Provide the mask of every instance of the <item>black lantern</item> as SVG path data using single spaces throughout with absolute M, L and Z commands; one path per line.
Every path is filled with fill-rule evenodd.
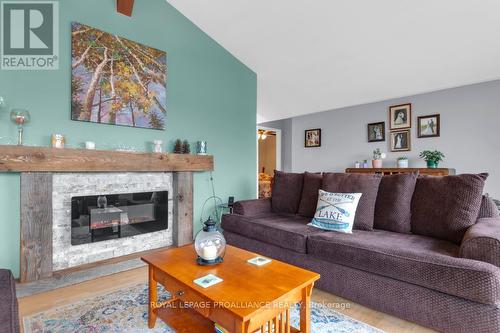
M 216 223 L 210 216 L 207 221 L 204 222 L 204 228 L 195 236 L 195 250 L 198 255 L 197 262 L 200 265 L 214 265 L 223 262 L 224 255 L 226 246 L 226 242 L 224 237 L 217 227 Z

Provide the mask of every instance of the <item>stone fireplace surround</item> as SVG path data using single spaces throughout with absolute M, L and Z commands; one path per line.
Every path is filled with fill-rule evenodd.
M 52 178 L 52 217 L 53 223 L 52 228 L 53 232 L 52 239 L 52 264 L 55 271 L 139 252 L 173 245 L 172 231 L 173 213 L 173 200 L 172 173 L 151 172 L 153 173 L 121 172 L 118 173 L 53 173 Z M 117 194 L 133 192 L 153 192 L 156 191 L 168 191 L 168 229 L 160 231 L 129 237 L 78 245 L 71 245 L 71 197 L 76 196 L 107 194 Z
M 51 277 L 54 272 L 62 272 L 67 269 L 83 267 L 87 264 L 98 263 L 113 258 L 125 257 L 130 254 L 171 246 L 181 246 L 191 243 L 193 239 L 193 210 L 192 206 L 193 182 L 192 172 L 147 172 L 143 173 L 131 172 L 81 173 L 21 173 L 21 247 L 20 282 L 29 282 Z M 169 224 L 167 230 L 124 238 L 79 245 L 71 245 L 71 195 L 79 195 L 101 193 L 109 194 L 143 190 L 148 192 L 156 189 L 167 190 L 169 194 Z

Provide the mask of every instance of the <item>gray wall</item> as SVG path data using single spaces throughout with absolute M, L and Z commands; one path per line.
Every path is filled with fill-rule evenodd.
M 397 156 L 407 156 L 410 160 L 410 167 L 425 167 L 425 162 L 418 158 L 419 152 L 426 149 L 442 151 L 446 156 L 442 167 L 456 168 L 459 173 L 488 171 L 490 174 L 485 191 L 500 199 L 500 80 L 484 83 L 407 97 L 302 116 L 281 121 L 285 139 L 283 141 L 283 155 L 290 153 L 290 161 L 283 170 L 296 172 L 309 171 L 342 171 L 347 167 L 351 167 L 356 160 L 370 159 L 372 151 L 377 147 L 388 153 L 388 157 L 384 162 L 384 166 L 390 167 L 395 166 Z M 389 135 L 388 112 L 389 105 L 412 103 L 412 151 L 393 153 L 389 152 Z M 441 138 L 417 138 L 416 120 L 419 115 L 441 114 Z M 386 121 L 386 142 L 367 143 L 367 123 Z M 322 128 L 322 148 L 304 148 L 304 130 L 311 128 Z

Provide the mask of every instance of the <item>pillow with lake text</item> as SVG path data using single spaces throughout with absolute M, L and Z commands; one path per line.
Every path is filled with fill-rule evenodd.
M 317 205 L 314 217 L 308 225 L 316 227 L 325 230 L 335 231 L 345 233 L 352 233 L 353 226 L 357 207 L 362 194 L 363 193 L 333 193 L 319 190 L 319 193 Z

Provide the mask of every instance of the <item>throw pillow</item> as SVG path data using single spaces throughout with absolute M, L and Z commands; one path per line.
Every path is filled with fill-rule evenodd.
M 304 177 L 304 182 L 303 186 L 301 199 L 298 211 L 299 215 L 312 218 L 315 214 L 316 206 L 318 199 L 318 193 L 322 185 L 322 173 L 311 173 L 305 172 Z
M 478 220 L 480 218 L 498 218 L 499 216 L 499 211 L 497 206 L 493 199 L 487 194 L 483 195 L 481 204 L 478 216 Z
M 375 205 L 379 186 L 381 179 L 381 175 L 365 174 L 324 173 L 323 176 L 323 182 L 322 189 L 329 192 L 340 193 L 362 193 L 354 222 L 354 229 L 363 230 L 373 230 L 374 221 Z
M 379 187 L 376 202 L 374 224 L 374 228 L 401 233 L 411 233 L 411 203 L 416 183 L 418 177 L 418 173 L 408 173 L 406 174 L 399 174 L 383 176 Z
M 314 217 L 309 225 L 325 230 L 335 231 L 345 233 L 352 233 L 352 231 L 358 204 L 362 195 L 361 193 L 332 193 L 321 190 L 320 189 L 318 198 L 316 211 Z
M 304 175 L 301 173 L 290 173 L 278 171 L 275 171 L 273 181 L 271 203 L 273 211 L 277 213 L 293 214 L 297 213 L 302 193 L 303 179 Z
M 488 175 L 486 172 L 481 174 L 465 174 L 453 176 L 435 177 L 437 176 L 420 176 L 418 179 L 412 201 L 411 231 L 413 233 L 445 240 L 460 244 L 463 237 L 468 228 L 476 223 L 481 205 L 483 189 Z

